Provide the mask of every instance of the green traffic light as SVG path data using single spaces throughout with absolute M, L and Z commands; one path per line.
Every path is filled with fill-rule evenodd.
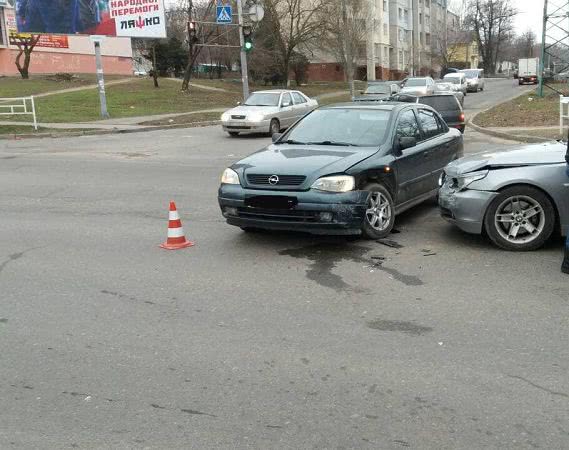
M 245 51 L 251 51 L 253 48 L 253 43 L 251 42 L 245 42 L 244 47 Z

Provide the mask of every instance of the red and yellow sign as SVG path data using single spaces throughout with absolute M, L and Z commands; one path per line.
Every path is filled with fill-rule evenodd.
M 36 47 L 50 48 L 59 49 L 65 49 L 69 48 L 68 37 L 64 35 L 41 35 Z M 18 38 L 28 38 L 32 36 L 32 34 L 26 33 L 19 33 L 14 29 L 8 30 L 9 38 L 9 45 L 18 45 Z

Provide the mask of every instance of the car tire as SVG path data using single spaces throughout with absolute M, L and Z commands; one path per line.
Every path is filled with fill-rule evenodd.
M 384 238 L 389 235 L 393 228 L 395 219 L 395 205 L 390 193 L 383 185 L 376 183 L 370 183 L 362 189 L 370 193 L 367 201 L 365 214 L 362 226 L 362 234 L 365 239 L 375 240 Z
M 273 134 L 280 133 L 281 127 L 280 123 L 278 119 L 272 119 L 270 123 L 269 129 L 269 133 L 272 137 Z
M 531 251 L 541 248 L 551 236 L 555 228 L 556 222 L 556 213 L 553 205 L 549 198 L 541 190 L 528 186 L 512 186 L 502 191 L 489 205 L 484 220 L 485 231 L 492 242 L 500 248 L 510 251 Z M 515 235 L 511 233 L 516 225 Z M 528 217 L 530 213 L 534 214 Z
M 239 132 L 235 132 L 231 131 L 227 133 L 232 137 L 238 137 L 240 133 Z

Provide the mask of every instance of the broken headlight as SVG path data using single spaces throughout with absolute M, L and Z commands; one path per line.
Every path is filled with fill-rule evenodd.
M 488 169 L 483 171 L 473 172 L 469 173 L 453 178 L 451 187 L 459 191 L 465 190 L 468 186 L 475 182 L 484 179 L 489 173 Z
M 355 179 L 351 176 L 340 175 L 338 176 L 334 176 L 324 177 L 317 180 L 310 188 L 323 191 L 334 192 L 345 192 L 352 191 L 355 186 Z

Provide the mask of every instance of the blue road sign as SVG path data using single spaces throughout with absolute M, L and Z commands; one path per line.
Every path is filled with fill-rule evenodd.
M 232 19 L 232 9 L 231 5 L 219 5 L 221 6 L 217 6 L 217 15 L 216 22 L 219 24 L 231 24 L 233 20 Z

